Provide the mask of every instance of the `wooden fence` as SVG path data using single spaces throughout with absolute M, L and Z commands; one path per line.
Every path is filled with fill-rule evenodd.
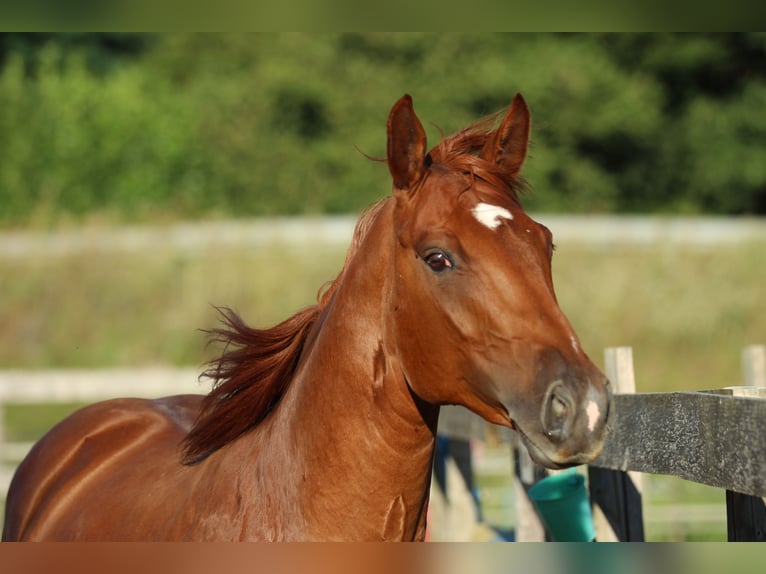
M 766 540 L 766 356 L 766 346 L 750 346 L 743 351 L 744 385 L 711 391 L 659 393 L 636 393 L 631 349 L 627 347 L 607 349 L 605 353 L 605 370 L 615 389 L 613 428 L 602 455 L 587 470 L 598 540 L 644 540 L 640 473 L 665 474 L 726 489 L 728 540 Z M 4 405 L 10 403 L 88 402 L 119 396 L 154 397 L 172 394 L 202 392 L 207 388 L 198 383 L 196 369 L 153 369 L 127 370 L 48 371 L 38 374 L 21 371 L 0 371 L 0 464 L 21 458 L 30 445 L 6 443 L 4 433 Z M 524 494 L 545 472 L 534 465 L 524 449 L 514 447 L 517 500 L 516 540 L 545 540 L 546 534 Z M 440 433 L 463 438 L 484 439 L 486 427 L 482 420 L 462 408 L 446 408 L 440 420 Z M 4 497 L 13 468 L 0 465 L 0 496 Z M 514 432 L 501 433 L 502 439 L 514 444 Z
M 605 371 L 615 388 L 613 428 L 600 457 L 588 467 L 589 488 L 598 540 L 644 541 L 641 473 L 671 475 L 695 482 L 726 489 L 728 536 L 729 541 L 766 541 L 766 533 L 766 371 L 766 346 L 748 346 L 743 352 L 744 385 L 701 392 L 636 393 L 631 347 L 607 349 L 605 353 Z M 517 537 L 528 540 L 544 539 L 545 533 L 533 517 L 520 522 L 533 525 Z M 528 487 L 543 474 L 541 468 L 532 473 L 527 470 L 527 477 L 517 471 L 521 482 Z M 525 460 L 523 451 L 517 457 Z

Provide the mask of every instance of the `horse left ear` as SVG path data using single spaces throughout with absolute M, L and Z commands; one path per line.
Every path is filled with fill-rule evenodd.
M 388 139 L 387 146 L 387 159 L 390 172 L 392 176 L 395 189 L 408 190 L 420 180 L 425 172 L 426 135 L 421 123 L 415 114 L 411 96 L 405 94 L 393 107 L 389 115 L 387 126 Z
M 517 93 L 514 98 L 505 117 L 496 132 L 487 141 L 482 150 L 481 156 L 485 159 L 501 166 L 514 177 L 518 175 L 526 157 L 530 131 L 530 114 L 529 109 L 523 97 Z

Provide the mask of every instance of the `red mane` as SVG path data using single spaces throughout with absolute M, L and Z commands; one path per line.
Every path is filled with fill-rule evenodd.
M 317 320 L 332 298 L 349 262 L 366 235 L 370 225 L 377 216 L 384 202 L 379 202 L 365 213 L 357 223 L 352 243 L 343 268 L 336 279 L 320 292 L 317 304 L 303 310 L 270 329 L 249 328 L 235 312 L 228 308 L 220 309 L 223 327 L 208 331 L 212 341 L 223 344 L 225 349 L 222 355 L 209 363 L 209 367 L 201 376 L 213 379 L 213 390 L 204 398 L 201 411 L 193 427 L 184 439 L 183 456 L 185 464 L 193 464 L 242 435 L 261 422 L 276 405 L 292 379 L 299 362 L 303 348 Z

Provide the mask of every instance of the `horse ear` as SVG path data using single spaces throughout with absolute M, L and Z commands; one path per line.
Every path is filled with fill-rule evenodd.
M 488 139 L 482 150 L 481 156 L 485 159 L 493 162 L 503 167 L 515 177 L 519 174 L 527 153 L 530 130 L 530 114 L 528 106 L 522 96 L 517 93 L 514 98 L 505 117 L 497 131 Z
M 387 124 L 388 141 L 387 146 L 387 158 L 395 189 L 408 190 L 420 180 L 426 169 L 425 161 L 426 149 L 426 134 L 413 109 L 412 99 L 409 95 L 405 95 L 395 103 L 390 113 Z

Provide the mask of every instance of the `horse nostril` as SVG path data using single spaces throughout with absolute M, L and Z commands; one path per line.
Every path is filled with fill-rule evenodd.
M 543 405 L 542 415 L 541 420 L 544 432 L 552 440 L 558 442 L 564 441 L 568 437 L 570 430 L 570 422 L 574 415 L 573 404 L 573 400 L 570 392 L 566 388 L 561 381 L 556 381 L 550 387 Z
M 554 417 L 559 418 L 565 416 L 567 411 L 567 407 L 565 403 L 555 395 L 552 399 L 551 404 L 552 410 Z

